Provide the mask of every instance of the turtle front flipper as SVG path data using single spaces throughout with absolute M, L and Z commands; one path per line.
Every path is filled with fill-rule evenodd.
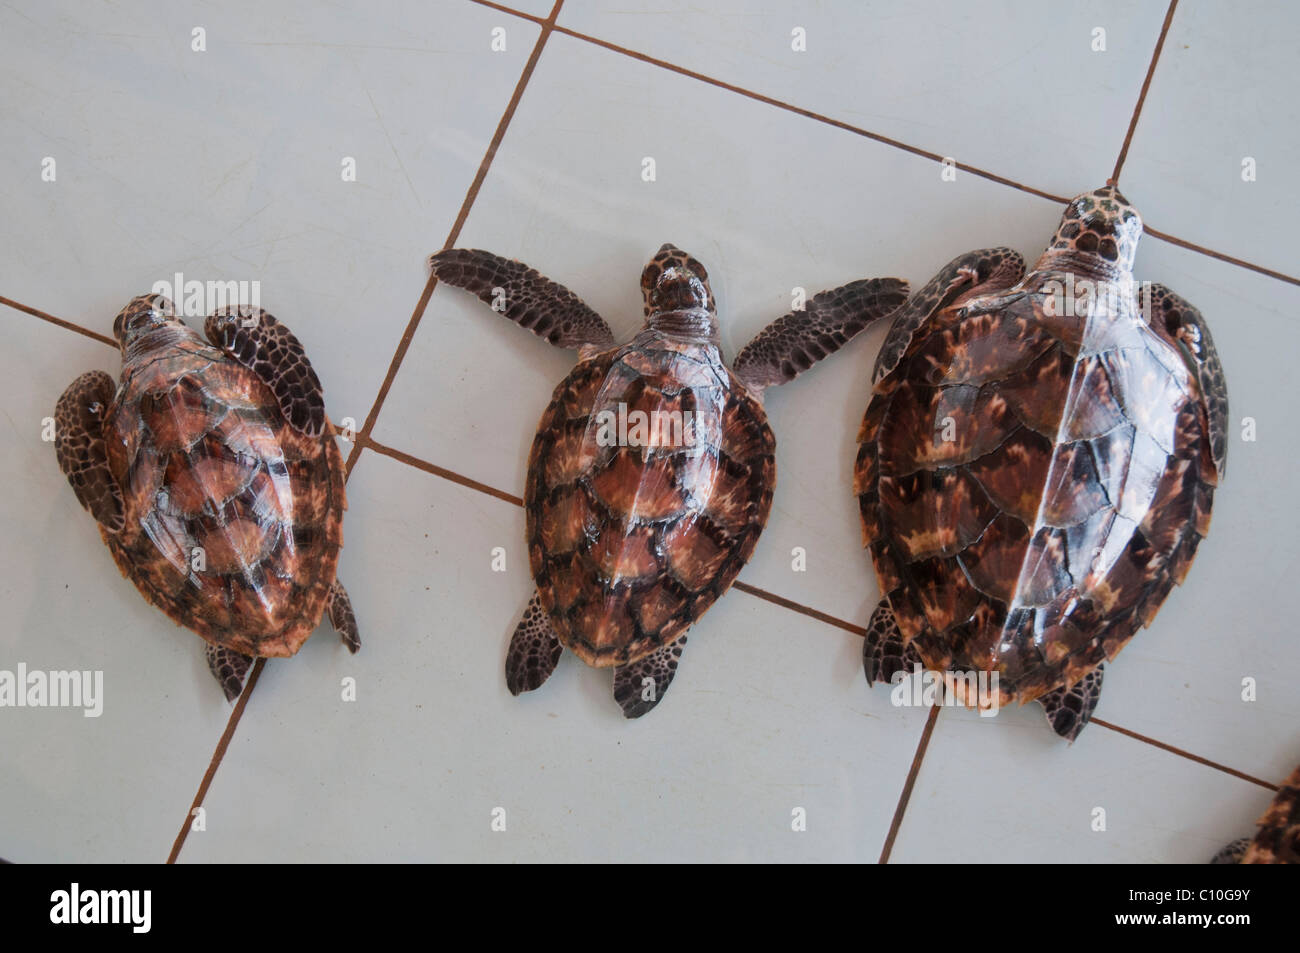
M 898 312 L 877 357 L 872 379 L 874 385 L 895 369 L 907 351 L 913 336 L 936 312 L 952 303 L 960 295 L 974 291 L 989 292 L 1013 287 L 1024 275 L 1024 258 L 1011 248 L 997 247 L 972 251 L 953 259 L 923 287 L 912 295 Z
M 573 292 L 519 261 L 510 260 L 482 250 L 452 248 L 430 256 L 431 271 L 439 281 L 470 291 L 502 315 L 559 347 L 576 349 L 586 345 L 601 347 L 612 345 L 616 342 L 608 324 Z
M 82 506 L 108 531 L 116 533 L 124 527 L 124 506 L 122 493 L 109 468 L 103 430 L 107 413 L 115 395 L 116 385 L 112 377 L 103 371 L 92 371 L 81 375 L 65 390 L 56 405 L 55 422 L 55 449 L 58 462 Z
M 733 366 L 735 375 L 753 391 L 761 392 L 764 388 L 789 382 L 817 362 L 834 353 L 873 322 L 894 312 L 907 300 L 909 287 L 906 281 L 895 278 L 860 279 L 835 289 L 822 292 L 807 301 L 804 310 L 789 313 L 768 325 L 739 352 Z
M 221 686 L 227 701 L 234 701 L 242 692 L 245 678 L 253 662 L 253 658 L 226 647 L 207 643 L 205 647 L 205 657 L 210 670 Z
M 351 653 L 356 653 L 360 647 L 359 631 L 354 611 L 348 594 L 340 582 L 336 579 L 329 590 L 325 608 L 331 623 Z
M 262 309 L 234 304 L 215 312 L 205 320 L 205 334 L 209 341 L 224 351 L 234 360 L 253 371 L 273 392 L 285 418 L 296 430 L 310 437 L 322 436 L 327 426 L 322 387 L 301 344 L 288 328 Z
M 686 640 L 684 635 L 673 642 L 658 649 L 635 662 L 614 668 L 613 694 L 628 719 L 639 718 L 654 708 L 664 697 L 676 672 Z
M 1150 285 L 1150 313 L 1147 317 L 1152 330 L 1168 340 L 1186 356 L 1197 376 L 1201 402 L 1206 414 L 1210 452 L 1218 477 L 1222 478 L 1226 471 L 1228 415 L 1228 397 L 1223 369 L 1207 325 L 1199 310 L 1167 287 L 1159 283 Z
M 1044 694 L 1037 699 L 1044 709 L 1048 722 L 1059 736 L 1073 742 L 1090 720 L 1100 697 L 1104 673 L 1104 663 L 1090 671 L 1069 688 L 1060 688 Z
M 562 646 L 555 633 L 546 611 L 542 608 L 539 595 L 534 593 L 512 637 L 507 654 L 505 669 L 507 685 L 512 695 L 534 690 L 542 685 L 555 669 L 562 652 Z
M 890 683 L 898 672 L 910 673 L 918 665 L 925 667 L 916 645 L 905 642 L 887 596 L 878 605 L 872 615 L 864 642 L 863 656 L 864 670 L 869 686 L 876 682 Z

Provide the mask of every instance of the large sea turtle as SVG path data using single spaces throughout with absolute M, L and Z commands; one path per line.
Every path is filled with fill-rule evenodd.
M 79 501 L 93 516 L 118 567 L 150 602 L 207 640 L 206 660 L 229 700 L 239 695 L 253 656 L 292 656 L 327 614 L 351 652 L 360 647 L 358 629 L 348 595 L 335 577 L 345 505 L 344 464 L 325 413 L 321 386 L 296 337 L 267 312 L 239 305 L 219 310 L 205 321 L 206 340 L 178 319 L 169 299 L 153 294 L 136 297 L 117 315 L 113 328 L 123 359 L 120 383 L 101 370 L 83 374 L 62 394 L 55 411 L 56 456 Z
M 854 480 L 864 534 L 884 597 L 872 616 L 863 652 L 868 683 L 916 667 L 943 672 L 951 691 L 970 705 L 1041 701 L 1056 733 L 1073 740 L 1089 719 L 1100 694 L 1103 660 L 1113 658 L 1139 628 L 1149 624 L 1174 584 L 1181 582 L 1208 527 L 1214 490 L 1224 472 L 1228 400 L 1222 369 L 1201 313 L 1163 285 L 1135 286 L 1131 269 L 1143 225 L 1138 213 L 1112 184 L 1072 199 L 1049 246 L 1027 275 L 1021 255 L 1006 247 L 974 251 L 954 259 L 900 309 L 875 364 L 874 391 L 861 428 Z M 983 672 L 999 682 L 979 699 L 968 697 Z
M 559 347 L 578 349 L 578 364 L 556 388 L 539 424 L 529 459 L 525 496 L 527 544 L 536 590 L 513 637 L 506 657 L 506 682 L 513 695 L 537 688 L 551 674 L 564 646 L 589 665 L 614 668 L 614 694 L 627 718 L 639 717 L 662 700 L 676 669 L 688 629 L 731 584 L 749 557 L 768 516 L 775 481 L 774 440 L 762 404 L 763 389 L 786 382 L 838 349 L 874 319 L 894 311 L 907 297 L 907 283 L 896 279 L 865 279 L 819 294 L 764 329 L 727 367 L 719 350 L 717 309 L 702 263 L 667 243 L 642 270 L 645 327 L 628 343 L 619 345 L 606 322 L 571 292 L 523 264 L 479 250 L 448 249 L 432 256 L 431 267 L 439 281 L 471 291 L 505 316 Z

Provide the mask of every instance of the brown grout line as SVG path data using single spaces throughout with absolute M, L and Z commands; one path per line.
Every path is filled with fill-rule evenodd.
M 1144 225 L 1143 234 L 1210 257 L 1253 271 L 1278 280 L 1300 286 L 1300 278 L 1295 277 L 1267 268 L 1203 247 Z
M 555 0 L 550 16 L 542 25 L 542 31 L 533 49 L 481 163 L 446 242 L 449 247 L 459 234 L 530 78 L 564 0 Z M 370 440 L 369 435 L 436 284 L 431 274 L 416 308 L 399 343 L 385 379 L 348 456 L 345 467 L 346 475 L 350 475 L 363 449 L 368 446 L 379 451 L 388 450 Z M 258 658 L 238 703 L 216 748 L 190 810 L 200 804 L 220 763 L 265 661 Z M 186 819 L 168 857 L 168 863 L 173 863 L 183 846 L 190 828 L 192 813 Z M 489 492 L 493 489 L 461 477 L 467 486 Z M 440 467 L 429 471 L 441 476 L 445 476 Z M 402 459 L 398 451 L 389 451 L 398 459 Z M 406 461 L 414 463 L 415 457 Z
M 545 21 L 540 21 L 541 31 L 481 162 L 443 247 L 452 247 L 456 242 L 479 192 L 551 32 L 564 0 L 555 0 L 551 13 Z M 347 472 L 351 472 L 363 444 L 368 439 L 427 307 L 437 281 L 431 273 L 398 345 L 378 394 L 358 434 L 358 439 L 347 459 Z
M 62 328 L 73 331 L 108 345 L 114 349 L 118 348 L 117 342 L 113 339 L 102 334 L 95 332 L 76 324 L 23 304 L 6 297 L 0 296 L 0 303 L 14 309 L 36 317 Z
M 1128 128 L 1109 183 L 1117 185 L 1141 112 L 1179 0 L 1170 0 L 1158 39 Z
M 1237 778 L 1260 786 L 1274 792 L 1279 790 L 1278 785 L 1268 782 L 1214 761 L 1194 754 L 1177 747 L 1095 717 L 1090 722 L 1137 740 L 1147 743 L 1161 749 L 1215 769 Z
M 878 863 L 883 865 L 888 862 L 916 781 L 925 754 L 941 709 L 939 705 L 933 705 L 929 714 L 895 811 Z
M 187 815 L 169 853 L 166 864 L 174 864 L 191 828 L 194 810 L 202 805 L 218 767 L 222 760 L 265 663 L 265 658 L 258 658 L 253 665 L 246 684 L 230 716 L 226 727 L 218 743 Z
M 847 621 L 748 584 L 737 581 L 731 587 L 788 610 L 805 615 L 829 625 L 836 627 L 862 637 L 866 637 L 867 629 Z
M 472 489 L 508 503 L 521 507 L 524 505 L 522 498 L 434 464 L 379 443 L 367 436 L 364 443 L 367 448 L 421 470 L 467 488 Z

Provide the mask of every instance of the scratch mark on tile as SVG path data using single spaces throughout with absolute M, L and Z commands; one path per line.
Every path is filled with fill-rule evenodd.
M 376 117 L 387 140 L 394 156 L 406 179 L 413 195 L 417 201 L 423 203 L 403 163 L 385 123 L 378 109 L 370 90 L 366 88 L 366 93 Z

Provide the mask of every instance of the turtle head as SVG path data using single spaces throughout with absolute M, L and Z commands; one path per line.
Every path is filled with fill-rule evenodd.
M 665 243 L 643 270 L 641 282 L 647 325 L 670 334 L 716 341 L 718 332 L 716 306 L 709 284 L 707 271 L 697 259 L 673 245 Z
M 113 332 L 124 355 L 134 350 L 140 350 L 140 341 L 162 328 L 185 327 L 176 316 L 172 302 L 163 295 L 152 293 L 135 297 L 119 312 L 114 321 Z
M 1065 257 L 1075 259 L 1098 259 L 1104 270 L 1119 269 L 1131 272 L 1143 226 L 1139 213 L 1112 184 L 1077 196 L 1069 202 L 1059 225 L 1042 259 Z

